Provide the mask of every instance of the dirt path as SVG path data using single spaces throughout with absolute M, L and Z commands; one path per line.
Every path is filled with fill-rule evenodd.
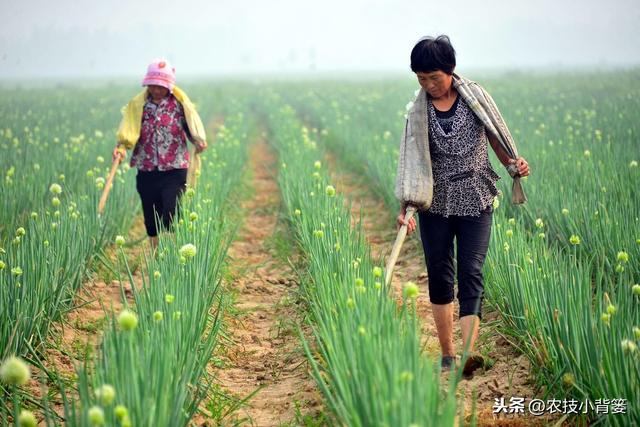
M 279 240 L 277 219 L 280 205 L 280 196 L 275 176 L 277 159 L 263 140 L 251 148 L 249 163 L 252 175 L 253 197 L 242 202 L 241 209 L 247 214 L 236 241 L 230 246 L 231 272 L 232 280 L 225 283 L 228 292 L 234 293 L 236 301 L 233 310 L 240 313 L 224 318 L 233 344 L 224 346 L 226 353 L 222 356 L 223 366 L 215 371 L 215 382 L 235 397 L 242 399 L 260 387 L 259 391 L 235 415 L 235 421 L 243 425 L 271 426 L 296 422 L 296 405 L 300 407 L 300 414 L 313 414 L 321 409 L 321 396 L 316 390 L 315 383 L 308 373 L 308 365 L 295 329 L 295 323 L 299 322 L 299 315 L 295 306 L 296 275 L 278 253 L 278 248 L 289 243 Z
M 498 420 L 493 413 L 493 407 L 496 398 L 505 397 L 508 406 L 510 397 L 519 397 L 532 398 L 534 394 L 529 379 L 529 363 L 525 356 L 519 354 L 497 331 L 499 327 L 498 314 L 485 312 L 476 349 L 490 358 L 493 365 L 486 371 L 477 373 L 472 379 L 462 381 L 458 388 L 458 397 L 464 397 L 466 410 L 470 413 L 473 389 L 477 390 L 477 402 L 479 425 L 507 425 L 514 426 L 547 425 L 548 419 L 519 416 L 508 420 Z M 352 202 L 352 222 L 359 220 L 362 208 L 362 221 L 366 237 L 371 246 L 374 258 L 388 256 L 396 236 L 394 225 L 395 219 L 388 212 L 381 199 L 375 196 L 365 178 L 346 171 L 346 167 L 341 167 L 332 154 L 328 153 L 325 158 L 331 171 L 332 180 L 337 190 L 348 196 Z M 436 361 L 440 359 L 440 349 L 428 297 L 426 268 L 418 233 L 415 233 L 406 240 L 395 268 L 392 283 L 400 304 L 402 297 L 402 286 L 408 281 L 413 281 L 419 285 L 420 293 L 416 303 L 421 322 L 423 350 Z M 454 327 L 454 340 L 459 354 L 462 346 L 459 326 L 456 320 Z M 455 312 L 458 313 L 458 302 L 454 301 Z

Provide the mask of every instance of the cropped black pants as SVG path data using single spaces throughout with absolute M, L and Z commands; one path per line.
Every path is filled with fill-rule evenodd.
M 171 224 L 176 214 L 176 207 L 179 199 L 186 188 L 187 169 L 172 169 L 174 170 L 162 171 L 157 170 L 151 171 L 143 171 L 139 170 L 136 179 L 136 187 L 141 199 L 143 211 L 145 227 L 149 237 L 154 237 L 158 235 L 158 225 L 166 230 L 170 230 Z
M 481 318 L 481 311 L 484 294 L 484 288 L 482 270 L 488 249 L 492 222 L 493 206 L 488 206 L 479 217 L 467 216 L 452 216 L 446 217 L 425 211 L 418 214 L 419 219 L 420 235 L 424 252 L 428 275 L 428 285 L 430 300 L 433 304 L 447 304 L 454 301 L 454 237 L 456 241 L 459 317 L 475 314 Z

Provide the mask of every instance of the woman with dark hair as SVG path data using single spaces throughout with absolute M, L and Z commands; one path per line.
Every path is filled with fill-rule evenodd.
M 456 64 L 455 51 L 448 37 L 441 35 L 436 38 L 428 37 L 418 41 L 411 53 L 411 69 L 416 75 L 421 88 L 414 103 L 410 106 L 400 147 L 395 193 L 402 205 L 397 220 L 398 226 L 407 225 L 409 234 L 417 228 L 415 219 L 405 220 L 406 210 L 409 205 L 417 207 L 422 243 L 427 267 L 429 296 L 442 353 L 441 364 L 443 371 L 449 370 L 456 361 L 453 339 L 454 301 L 454 237 L 457 245 L 457 273 L 459 309 L 459 319 L 466 360 L 462 373 L 469 377 L 477 368 L 485 366 L 483 357 L 473 351 L 478 334 L 484 290 L 482 270 L 489 244 L 494 200 L 498 194 L 496 183 L 500 176 L 493 170 L 488 157 L 488 142 L 513 179 L 512 202 L 518 204 L 526 201 L 519 178 L 530 174 L 527 161 L 518 155 L 514 141 L 493 99 L 480 85 L 454 73 Z

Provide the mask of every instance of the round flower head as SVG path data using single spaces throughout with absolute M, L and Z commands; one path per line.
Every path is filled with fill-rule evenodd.
M 112 404 L 115 398 L 115 388 L 109 384 L 105 384 L 96 390 L 96 397 L 99 398 L 104 406 L 108 406 Z
M 62 188 L 59 184 L 55 183 L 53 185 L 52 183 L 49 189 L 49 190 L 52 194 L 57 195 L 61 194 L 62 190 Z
M 413 374 L 409 371 L 402 371 L 399 378 L 401 382 L 409 382 L 413 380 Z
M 617 253 L 617 260 L 618 262 L 625 263 L 629 261 L 629 257 L 628 253 L 624 251 L 621 251 Z
M 115 242 L 117 246 L 122 247 L 125 243 L 125 238 L 121 235 L 117 235 L 115 239 Z
M 88 414 L 89 420 L 93 426 L 100 426 L 104 425 L 105 420 L 104 416 L 104 412 L 101 407 L 96 406 L 94 406 L 89 409 Z
M 161 311 L 157 311 L 153 313 L 153 318 L 155 322 L 159 322 L 163 320 L 163 312 Z
M 580 238 L 576 235 L 571 235 L 569 241 L 572 245 L 576 245 L 580 244 Z
M 330 185 L 329 184 L 326 188 L 326 195 L 330 197 L 331 197 L 335 196 L 336 192 L 334 187 Z
M 373 276 L 377 278 L 378 278 L 382 277 L 383 271 L 381 267 L 376 266 L 376 267 L 373 268 Z
M 114 410 L 114 413 L 119 420 L 123 419 L 129 415 L 128 410 L 124 405 L 117 405 Z
M 0 368 L 0 380 L 7 385 L 20 386 L 25 384 L 30 379 L 30 371 L 28 365 L 20 358 L 13 356 L 11 356 L 3 362 Z
M 418 296 L 419 292 L 419 288 L 418 287 L 415 283 L 411 282 L 407 282 L 404 286 L 403 291 L 405 297 L 410 299 L 414 299 Z
M 636 351 L 637 349 L 637 345 L 632 341 L 627 339 L 623 339 L 621 342 L 621 346 L 624 352 L 628 353 L 632 353 Z
M 21 427 L 36 427 L 37 425 L 37 421 L 34 415 L 31 411 L 26 410 L 22 410 L 19 415 L 18 420 L 18 425 Z
M 142 82 L 142 86 L 148 86 L 153 85 L 160 86 L 172 91 L 175 85 L 175 69 L 165 58 L 159 58 L 149 63 L 146 74 Z
M 314 168 L 317 169 L 321 169 L 321 162 L 319 161 L 315 161 L 314 164 Z
M 192 244 L 185 244 L 180 248 L 179 252 L 180 256 L 184 257 L 185 259 L 189 259 L 195 257 L 196 253 L 196 246 Z
M 574 385 L 575 383 L 575 377 L 572 373 L 566 372 L 568 373 L 563 374 L 562 379 L 564 385 L 568 387 L 570 387 Z
M 117 320 L 119 325 L 123 330 L 127 331 L 131 331 L 137 327 L 138 320 L 137 315 L 133 312 L 125 308 L 118 316 Z

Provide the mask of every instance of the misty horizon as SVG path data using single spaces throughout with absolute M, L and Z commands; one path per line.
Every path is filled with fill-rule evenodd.
M 448 34 L 457 52 L 457 70 L 504 72 L 514 70 L 562 71 L 630 68 L 640 66 L 640 46 L 637 35 L 640 24 L 640 2 L 621 0 L 604 3 L 591 0 L 580 2 L 543 0 L 534 4 L 493 0 L 480 4 L 462 0 L 448 7 L 410 0 L 401 4 L 383 0 L 340 2 L 329 0 L 321 4 L 284 0 L 266 4 L 251 2 L 240 5 L 224 1 L 219 3 L 192 1 L 176 4 L 164 1 L 71 2 L 67 0 L 53 4 L 36 1 L 17 3 L 2 2 L 0 9 L 6 23 L 0 30 L 0 80 L 46 79 L 141 78 L 149 61 L 164 56 L 175 66 L 178 78 L 210 77 L 215 78 L 291 75 L 310 76 L 331 74 L 378 73 L 403 75 L 409 73 L 409 53 L 416 41 L 425 35 Z

